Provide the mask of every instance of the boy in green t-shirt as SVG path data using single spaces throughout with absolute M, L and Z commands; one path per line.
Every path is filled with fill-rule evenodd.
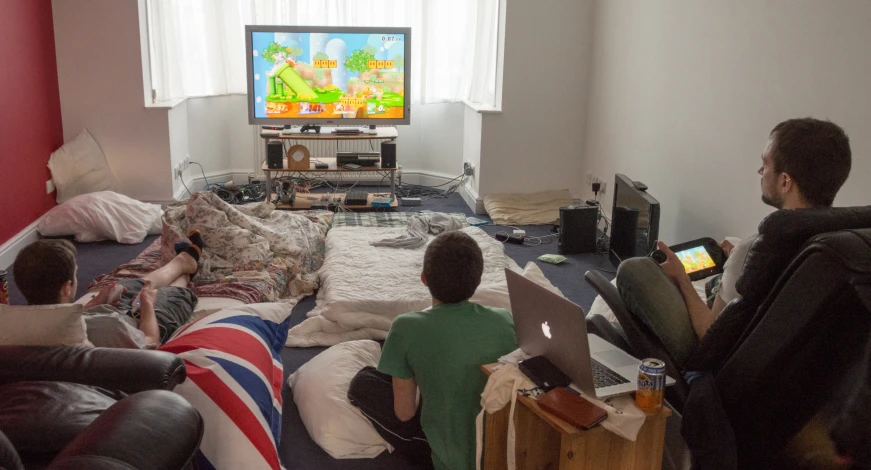
M 429 311 L 406 313 L 396 318 L 384 344 L 378 370 L 392 377 L 393 407 L 396 418 L 404 423 L 414 419 L 417 412 L 416 394 L 419 386 L 422 400 L 421 425 L 432 452 L 432 461 L 436 469 L 466 470 L 475 468 L 475 419 L 480 410 L 480 397 L 487 380 L 479 368 L 518 348 L 511 313 L 504 309 L 488 308 L 469 301 L 480 283 L 483 271 L 482 253 L 476 242 L 464 232 L 452 231 L 435 237 L 426 250 L 421 280 L 431 291 L 433 306 Z

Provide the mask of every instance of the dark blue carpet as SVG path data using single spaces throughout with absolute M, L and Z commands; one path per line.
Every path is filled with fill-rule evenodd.
M 309 436 L 301 420 L 290 390 L 285 386 L 283 392 L 284 397 L 282 438 L 278 452 L 287 469 L 320 469 L 395 470 L 420 468 L 396 455 L 384 453 L 373 459 L 340 460 L 334 459 L 321 449 Z M 606 256 L 597 254 L 569 255 L 567 261 L 559 265 L 553 265 L 536 260 L 541 254 L 557 254 L 557 240 L 553 237 L 543 239 L 541 245 L 534 245 L 534 241 L 523 245 L 505 244 L 505 252 L 522 267 L 531 261 L 539 265 L 549 280 L 571 300 L 588 310 L 596 296 L 595 291 L 584 282 L 583 275 L 587 270 L 600 269 L 607 278 L 613 278 L 613 269 Z M 99 275 L 111 272 L 114 268 L 134 258 L 157 237 L 153 236 L 136 245 L 123 245 L 112 242 L 77 244 L 78 282 L 78 296 L 83 295 L 87 286 Z M 400 211 L 415 210 L 427 210 L 463 213 L 470 216 L 474 215 L 459 194 L 454 194 L 445 199 L 428 199 L 419 207 L 399 207 Z M 282 353 L 285 375 L 285 379 L 302 365 L 326 348 L 285 348 Z M 316 303 L 313 296 L 301 301 L 293 310 L 291 324 L 296 325 L 302 322 Z M 545 236 L 549 234 L 550 226 L 519 226 L 530 236 Z M 13 304 L 25 304 L 24 300 L 14 283 L 10 270 L 10 296 Z M 483 226 L 482 229 L 491 234 L 512 229 L 498 226 Z M 476 216 L 488 220 L 487 216 Z

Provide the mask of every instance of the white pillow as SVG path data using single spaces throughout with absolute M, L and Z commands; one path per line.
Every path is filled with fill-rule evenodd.
M 470 300 L 471 301 L 486 306 L 496 308 L 502 308 L 511 310 L 510 300 L 506 281 L 498 284 L 480 285 Z M 549 281 L 539 267 L 533 262 L 528 262 L 521 273 L 523 277 L 563 297 L 563 295 L 560 290 Z
M 358 408 L 350 403 L 347 396 L 351 381 L 360 370 L 367 366 L 376 367 L 381 355 L 380 345 L 372 340 L 358 340 L 335 345 L 318 355 L 298 369 L 287 379 L 302 420 L 313 440 L 334 458 L 373 458 L 385 450 L 392 451 L 391 447 L 378 433 Z
M 57 190 L 57 204 L 62 203 L 77 195 L 106 190 L 118 191 L 119 186 L 107 163 L 105 156 L 97 143 L 85 128 L 76 138 L 65 144 L 51 155 L 48 166 L 52 174 L 52 178 Z
M 162 209 L 159 205 L 144 203 L 111 191 L 103 191 L 77 196 L 49 210 L 40 221 L 37 228 L 41 235 L 49 237 L 74 235 L 77 242 L 90 242 L 106 240 L 113 240 L 120 243 L 133 244 L 142 242 L 147 234 L 160 234 Z
M 47 305 L 29 306 L 11 306 L 0 304 L 0 345 L 49 346 L 94 346 L 87 340 L 85 321 L 83 317 L 83 306 L 79 304 Z

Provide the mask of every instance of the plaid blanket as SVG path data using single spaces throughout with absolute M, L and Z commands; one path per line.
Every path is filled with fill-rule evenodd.
M 390 228 L 399 228 L 406 227 L 409 220 L 413 217 L 421 215 L 421 212 L 341 212 L 334 215 L 332 227 L 367 227 Z M 451 213 L 449 215 L 455 218 L 463 225 L 467 225 L 466 216 L 461 213 Z

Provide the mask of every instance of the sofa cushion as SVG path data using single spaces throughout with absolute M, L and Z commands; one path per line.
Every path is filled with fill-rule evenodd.
M 0 427 L 21 455 L 34 454 L 55 454 L 62 449 L 103 412 L 124 396 L 121 392 L 111 392 L 100 388 L 64 382 L 34 381 L 30 382 L 18 382 L 0 386 Z

